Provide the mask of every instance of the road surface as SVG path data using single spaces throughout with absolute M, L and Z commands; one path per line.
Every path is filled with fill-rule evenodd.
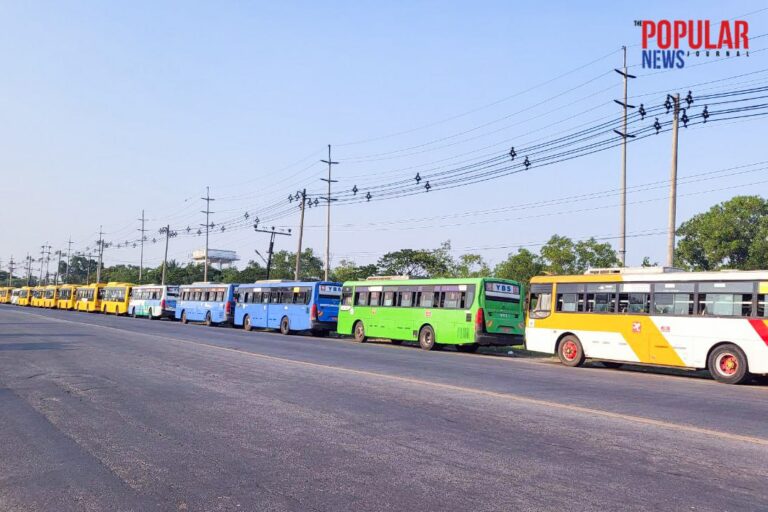
M 1 306 L 0 311 L 0 511 L 149 511 L 154 510 L 327 511 L 704 510 L 768 511 L 768 385 L 726 386 L 707 379 L 593 367 L 572 369 L 541 360 L 463 354 L 452 351 L 426 352 L 412 347 L 293 336 L 80 313 Z

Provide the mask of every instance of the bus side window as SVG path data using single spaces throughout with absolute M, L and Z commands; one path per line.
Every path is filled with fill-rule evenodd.
M 402 307 L 411 307 L 413 304 L 413 292 L 408 291 L 406 292 L 399 292 L 398 305 Z
M 360 291 L 362 292 L 357 292 L 355 298 L 355 305 L 361 306 L 365 306 L 367 305 L 368 297 L 368 292 L 364 291 Z
M 768 317 L 768 295 L 764 294 L 759 294 L 757 298 L 757 316 L 763 318 Z
M 384 292 L 383 306 L 391 306 L 395 305 L 394 302 L 394 292 L 392 291 L 388 291 Z
M 370 292 L 370 300 L 369 305 L 372 306 L 378 306 L 380 302 L 380 300 L 381 292 L 375 291 L 377 292 Z
M 530 318 L 537 319 L 545 318 L 550 315 L 552 306 L 552 284 L 532 284 L 530 289 L 529 304 L 529 314 Z

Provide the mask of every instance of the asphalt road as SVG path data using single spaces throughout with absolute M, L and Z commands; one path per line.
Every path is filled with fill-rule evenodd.
M 292 336 L 79 313 L 0 307 L 0 511 L 73 510 L 407 511 L 622 510 L 768 511 L 768 385 L 726 386 L 707 379 L 598 368 L 569 369 L 547 361 L 419 350 L 382 343 L 356 344 L 352 341 Z

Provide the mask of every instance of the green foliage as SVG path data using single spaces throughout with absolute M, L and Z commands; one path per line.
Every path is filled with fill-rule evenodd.
M 491 274 L 490 268 L 485 260 L 478 254 L 464 254 L 459 257 L 453 267 L 453 276 L 466 278 L 473 277 L 480 277 L 487 276 Z
M 295 275 L 295 263 L 296 253 L 283 250 L 273 254 L 272 265 L 270 279 L 293 279 Z M 307 248 L 303 250 L 300 259 L 301 265 L 299 280 L 321 280 L 324 276 L 324 265 L 322 260 L 316 256 L 311 248 Z
M 445 242 L 437 249 L 432 251 L 424 249 L 417 250 L 411 249 L 402 249 L 398 251 L 387 253 L 378 260 L 377 266 L 381 275 L 404 275 L 421 278 L 451 276 L 453 267 L 453 261 L 450 255 L 450 242 Z
M 676 234 L 680 237 L 676 249 L 676 265 L 692 270 L 715 270 L 726 268 L 746 270 L 768 268 L 768 201 L 758 196 L 738 196 L 714 206 L 706 212 L 694 216 L 679 227 Z
M 494 268 L 493 275 L 500 278 L 515 280 L 527 284 L 533 276 L 541 274 L 545 267 L 540 256 L 533 253 L 527 249 L 521 247 L 516 254 L 510 253 L 507 259 L 501 262 Z
M 339 282 L 363 280 L 378 273 L 378 267 L 374 264 L 358 266 L 352 261 L 344 259 L 342 259 L 337 267 L 332 272 L 332 279 Z

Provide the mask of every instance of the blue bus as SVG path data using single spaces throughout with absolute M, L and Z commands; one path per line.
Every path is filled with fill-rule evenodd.
M 135 317 L 145 316 L 151 319 L 168 318 L 174 318 L 176 303 L 179 296 L 179 286 L 148 285 L 133 286 L 130 301 L 128 307 L 128 315 Z
M 333 282 L 260 281 L 255 283 L 239 285 L 236 293 L 237 301 L 234 317 L 234 326 L 241 326 L 247 331 L 256 328 L 278 329 L 283 334 L 289 334 L 296 331 L 310 331 L 317 336 L 323 336 L 336 329 L 342 287 L 341 283 Z
M 201 322 L 208 326 L 216 324 L 231 324 L 235 307 L 234 298 L 234 290 L 239 285 L 222 283 L 195 283 L 180 286 L 179 298 L 176 304 L 175 318 L 185 324 L 190 321 Z

